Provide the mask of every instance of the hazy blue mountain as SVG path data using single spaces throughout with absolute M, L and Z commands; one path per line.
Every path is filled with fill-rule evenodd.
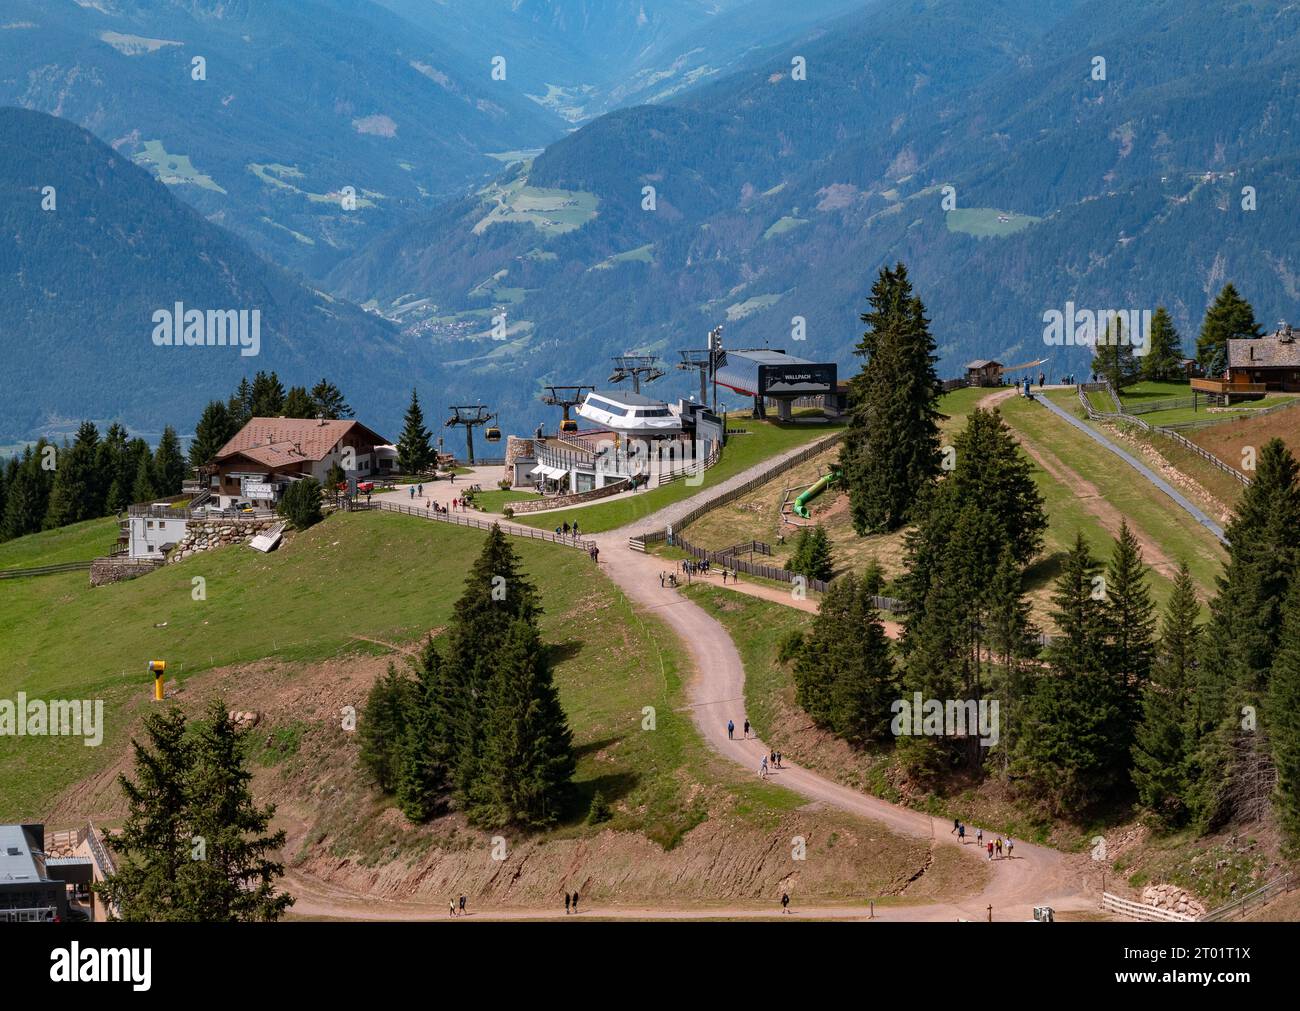
M 348 252 L 389 227 L 499 172 L 509 152 L 538 147 L 564 133 L 565 122 L 523 95 L 511 82 L 492 81 L 489 66 L 460 54 L 433 35 L 368 0 L 295 0 L 283 3 L 252 0 L 57 0 L 6 0 L 0 11 L 0 103 L 38 109 L 78 122 L 126 156 L 145 165 L 204 215 L 236 231 L 278 262 L 318 277 Z M 193 59 L 205 59 L 205 80 L 193 80 Z M 347 186 L 357 195 L 356 209 L 343 208 Z
M 6 239 L 0 246 L 0 345 L 10 394 L 0 400 L 0 445 L 75 428 L 79 420 L 123 421 L 131 431 L 157 435 L 167 422 L 186 432 L 208 399 L 227 396 L 242 376 L 275 368 L 286 383 L 312 384 L 324 374 L 343 387 L 375 426 L 394 426 L 423 360 L 421 348 L 384 321 L 352 305 L 302 285 L 295 277 L 259 258 L 243 241 L 203 218 L 140 167 L 72 123 L 30 110 L 0 109 L 0 232 Z M 188 310 L 260 310 L 260 347 L 257 356 L 243 356 L 238 347 L 156 346 L 154 312 L 172 309 L 178 301 Z
M 675 100 L 603 115 L 486 189 L 379 239 L 329 278 L 341 294 L 374 303 L 409 330 L 433 337 L 461 381 L 532 416 L 536 382 L 600 379 L 597 359 L 635 347 L 675 354 L 722 321 L 731 346 L 769 344 L 849 367 L 866 291 L 880 264 L 903 258 L 928 304 L 949 376 L 972 356 L 1017 362 L 1050 354 L 1049 372 L 1087 371 L 1090 351 L 1045 346 L 1043 314 L 1071 302 L 1091 310 L 1168 307 L 1189 344 L 1210 299 L 1231 278 L 1266 322 L 1297 313 L 1300 247 L 1292 212 L 1299 195 L 1296 80 L 1300 73 L 1300 8 L 1285 3 L 1149 2 L 1003 0 L 980 5 L 934 0 L 874 8 L 845 19 Z M 791 80 L 792 53 L 807 58 L 807 81 Z M 807 342 L 790 340 L 795 316 L 807 321 Z M 488 324 L 503 313 L 509 322 L 504 341 Z M 1243 210 L 1245 186 L 1255 187 L 1257 210 Z M 642 209 L 647 186 L 655 187 L 656 210 Z M 957 210 L 944 208 L 944 186 L 953 186 Z M 1105 58 L 1105 79 L 1093 80 L 1094 58 Z M 665 389 L 690 390 L 683 374 Z
M 389 8 L 486 63 L 496 56 L 505 57 L 508 76 L 537 102 L 578 124 L 619 106 L 658 101 L 725 74 L 760 51 L 837 16 L 882 2 L 873 0 L 675 0 L 379 0 Z

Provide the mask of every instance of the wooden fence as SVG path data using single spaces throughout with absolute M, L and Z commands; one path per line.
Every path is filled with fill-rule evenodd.
M 792 583 L 799 578 L 798 574 L 779 567 L 767 565 L 728 555 L 724 555 L 692 544 L 684 538 L 674 536 L 674 546 L 680 548 L 696 559 L 715 561 L 729 569 L 779 582 Z M 806 588 L 824 593 L 830 583 L 817 579 L 806 579 Z
M 1194 917 L 1136 902 L 1105 892 L 1102 904 L 1106 910 L 1141 921 L 1186 922 L 1197 922 Z
M 463 514 L 437 511 L 385 501 L 367 505 L 358 503 L 354 508 L 361 510 L 377 509 L 460 526 L 489 530 L 495 525 L 499 525 L 502 532 L 513 536 L 542 540 L 590 552 L 595 546 L 595 542 L 570 535 L 557 534 L 543 530 L 483 519 Z
M 1079 399 L 1087 415 L 1090 420 L 1103 420 L 1131 424 L 1148 433 L 1154 432 L 1172 440 L 1243 484 L 1248 486 L 1252 483 L 1250 479 L 1233 467 L 1178 433 L 1174 428 L 1184 426 L 1153 426 L 1133 415 L 1122 413 L 1099 412 L 1092 405 L 1085 393 L 1090 389 L 1095 390 L 1104 385 L 1109 389 L 1109 384 L 1081 384 L 1078 388 Z M 1193 427 L 1202 427 L 1202 423 L 1192 423 Z
M 75 561 L 44 566 L 0 570 L 0 579 L 7 579 L 46 575 L 78 571 L 88 571 L 92 565 L 92 561 Z

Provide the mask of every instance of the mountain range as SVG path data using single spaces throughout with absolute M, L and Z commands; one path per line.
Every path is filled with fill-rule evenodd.
M 509 429 L 526 430 L 549 416 L 536 399 L 542 383 L 602 382 L 608 356 L 638 349 L 673 360 L 721 322 L 728 346 L 774 346 L 851 371 L 867 290 L 881 265 L 903 259 L 930 314 L 945 377 L 959 374 L 967 358 L 1048 359 L 1048 373 L 1087 372 L 1089 351 L 1044 344 L 1044 314 L 1066 308 L 1169 308 L 1189 348 L 1206 306 L 1231 279 L 1266 323 L 1292 314 L 1300 291 L 1300 250 L 1290 212 L 1300 197 L 1296 80 L 1300 78 L 1300 8 L 1284 2 L 1039 0 L 908 0 L 902 3 L 814 4 L 787 13 L 765 0 L 668 0 L 664 4 L 544 0 L 316 1 L 267 7 L 233 0 L 117 0 L 58 8 L 16 0 L 26 14 L 0 25 L 0 98 L 72 118 L 112 144 L 116 179 L 135 161 L 166 184 L 145 189 L 133 178 L 114 231 L 64 220 L 72 247 L 92 249 L 102 300 L 112 301 L 115 269 L 159 274 L 159 286 L 127 311 L 110 305 L 104 318 L 134 335 L 140 311 L 198 279 L 166 282 L 172 261 L 152 263 L 129 238 L 169 193 L 193 206 L 227 256 L 282 282 L 301 306 L 322 298 L 351 336 L 328 346 L 345 363 L 374 341 L 378 361 L 404 354 L 402 390 L 379 392 L 371 362 L 354 370 L 375 400 L 376 424 L 393 426 L 411 381 L 430 389 L 436 403 L 487 401 Z M 209 83 L 234 52 L 286 24 L 301 33 L 239 63 L 259 80 L 224 107 L 195 105 L 187 86 L 191 54 L 210 52 Z M 5 321 L 58 341 L 66 331 L 43 318 L 26 246 L 18 246 L 4 273 L 27 283 Z M 165 122 L 167 151 L 203 151 L 181 175 L 207 174 L 225 193 L 159 171 L 143 146 Z M 108 418 L 130 401 L 118 389 L 90 387 L 71 399 Z M 356 192 L 374 206 L 344 213 L 336 199 L 340 178 L 389 174 Z M 55 414 L 9 407 L 0 434 L 31 435 Z M 26 153 L 7 169 L 30 189 L 58 162 L 26 164 Z M 694 389 L 691 376 L 673 372 L 653 388 L 667 397 Z M 14 39 L 51 34 L 49 67 Z M 23 203 L 18 235 L 37 236 L 47 223 Z M 121 40 L 179 38 L 192 27 L 182 48 Z M 411 59 L 440 70 L 449 87 L 410 67 Z M 505 81 L 487 75 L 494 55 L 505 56 Z M 411 170 L 388 160 L 399 147 L 419 165 Z M 317 282 L 264 266 L 255 253 Z

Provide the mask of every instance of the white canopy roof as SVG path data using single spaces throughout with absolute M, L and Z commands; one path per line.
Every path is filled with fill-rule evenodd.
M 543 464 L 537 464 L 530 473 L 535 474 L 542 474 L 547 477 L 556 480 L 563 478 L 568 474 L 567 470 Z

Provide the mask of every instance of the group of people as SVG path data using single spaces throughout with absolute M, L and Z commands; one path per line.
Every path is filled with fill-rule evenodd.
M 762 756 L 758 772 L 759 777 L 765 779 L 768 775 L 771 768 L 783 768 L 782 763 L 782 754 L 774 750 L 769 754 Z
M 729 719 L 727 723 L 728 739 L 734 739 L 734 733 L 735 725 L 733 721 Z M 744 739 L 748 739 L 750 731 L 750 722 L 746 718 L 743 723 L 743 733 Z
M 568 537 L 570 535 L 576 539 L 579 535 L 579 525 L 576 520 L 571 524 L 566 521 L 554 529 L 557 535 Z
M 660 571 L 659 577 L 661 588 L 668 587 L 676 587 L 678 584 L 675 572 L 668 572 Z
M 467 915 L 467 902 L 466 895 L 459 895 L 459 900 L 453 899 L 449 900 L 449 915 L 453 916 L 460 915 Z
M 576 890 L 571 895 L 566 889 L 564 901 L 566 914 L 570 914 L 570 907 L 574 914 L 578 914 L 579 894 Z
M 700 559 L 686 559 L 680 563 L 681 571 L 686 575 L 688 584 L 693 575 L 706 575 L 712 572 L 712 562 L 707 557 Z M 721 565 L 720 570 L 724 586 L 730 576 L 732 583 L 738 583 L 738 571 L 728 569 Z M 677 586 L 675 574 L 669 574 L 672 580 L 666 584 L 661 573 L 661 585 Z
M 977 828 L 975 836 L 976 846 L 982 849 L 986 849 L 989 860 L 1006 858 L 1011 860 L 1014 846 L 1013 840 L 1008 836 L 1005 840 L 1000 836 L 985 841 L 982 828 Z M 965 844 L 967 830 L 966 825 L 958 819 L 954 819 L 954 825 L 950 834 L 957 835 L 960 843 Z

